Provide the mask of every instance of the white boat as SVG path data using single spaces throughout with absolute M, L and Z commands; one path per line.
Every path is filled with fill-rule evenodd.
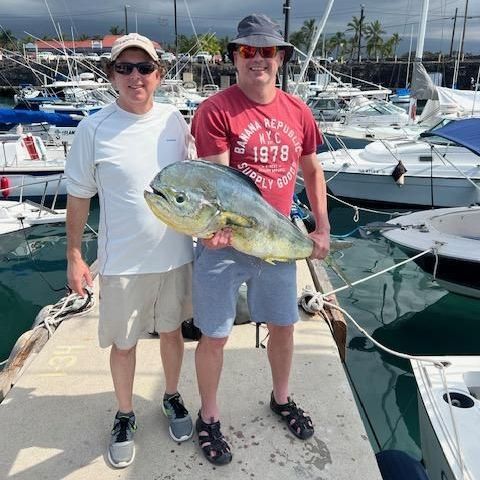
M 445 207 L 454 206 L 466 206 L 480 202 L 480 127 L 480 117 L 453 121 L 442 127 L 423 134 L 425 138 L 421 140 L 376 141 L 369 144 L 363 149 L 346 149 L 320 153 L 318 158 L 324 170 L 330 192 L 336 196 L 368 201 L 417 206 Z M 476 141 L 476 147 L 468 139 L 470 135 Z
M 4 198 L 39 198 L 44 195 L 51 196 L 66 195 L 66 184 L 63 176 L 66 156 L 66 146 L 60 147 L 46 147 L 40 137 L 27 134 L 16 135 L 6 134 L 0 134 L 0 192 Z
M 423 460 L 430 480 L 478 480 L 480 476 L 480 458 L 477 441 L 480 424 L 480 356 L 439 356 L 428 358 L 438 362 L 437 366 L 432 361 L 410 360 L 416 380 L 420 398 L 418 403 L 420 431 Z M 440 364 L 446 365 L 441 369 Z
M 0 255 L 4 255 L 13 251 L 25 240 L 25 230 L 37 225 L 63 223 L 66 221 L 66 209 L 52 209 L 45 206 L 28 200 L 21 202 L 5 200 L 0 200 Z
M 478 273 L 480 269 L 480 207 L 457 207 L 419 211 L 390 220 L 387 224 L 400 226 L 400 228 L 382 230 L 382 235 L 397 245 L 408 254 L 412 256 L 431 248 L 435 250 L 430 254 L 419 258 L 415 261 L 422 269 L 433 275 L 438 283 L 448 290 L 460 294 L 480 298 L 480 277 Z

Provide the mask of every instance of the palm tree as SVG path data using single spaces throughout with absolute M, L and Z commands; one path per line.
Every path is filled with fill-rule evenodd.
M 11 30 L 7 29 L 3 29 L 1 33 L 0 34 L 0 47 L 2 47 L 8 49 L 16 49 L 17 45 L 17 40 L 15 36 L 13 34 Z
M 401 38 L 398 33 L 395 32 L 390 39 L 393 45 L 393 55 L 395 58 L 396 54 L 396 52 L 399 42 L 400 44 Z
M 311 41 L 315 35 L 316 29 L 316 24 L 315 19 L 308 19 L 310 20 L 305 20 L 300 30 L 292 33 L 289 37 L 289 41 L 293 44 L 298 48 L 302 50 L 307 50 Z
M 369 57 L 372 52 L 376 58 L 379 51 L 381 51 L 383 44 L 383 38 L 380 36 L 386 33 L 385 32 L 381 24 L 377 19 L 366 26 L 367 50 Z
M 110 34 L 115 35 L 121 35 L 124 33 L 124 29 L 122 29 L 117 25 L 112 25 L 109 30 Z
M 330 52 L 336 51 L 336 57 L 338 58 L 343 52 L 345 46 L 347 42 L 345 36 L 343 32 L 336 32 L 333 36 L 329 38 L 327 47 Z
M 347 24 L 347 32 L 352 31 L 354 36 L 350 39 L 349 43 L 351 44 L 350 59 L 352 58 L 355 52 L 355 50 L 358 50 L 358 41 L 360 32 L 362 25 L 360 19 L 355 16 L 353 16 L 352 21 Z

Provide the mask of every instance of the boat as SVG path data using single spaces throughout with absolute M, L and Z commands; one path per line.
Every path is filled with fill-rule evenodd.
M 30 200 L 26 200 L 21 202 L 17 201 L 4 200 L 0 200 L 0 255 L 5 255 L 13 251 L 25 241 L 25 230 L 38 225 L 65 223 L 66 219 L 66 209 L 59 209 L 49 208 L 42 204 L 38 204 Z
M 423 270 L 432 275 L 439 284 L 451 292 L 480 299 L 480 277 L 478 273 L 480 269 L 480 207 L 458 207 L 440 209 L 424 210 L 405 215 L 386 222 L 387 228 L 381 232 L 384 237 L 397 245 L 409 255 L 413 256 L 428 249 L 433 249 L 430 254 L 419 257 L 415 261 Z
M 417 384 L 419 395 L 418 405 L 421 443 L 424 463 L 430 480 L 478 480 L 480 476 L 480 458 L 476 441 L 480 424 L 480 356 L 438 356 L 410 361 Z
M 67 144 L 60 147 L 46 147 L 41 138 L 30 134 L 0 134 L 0 191 L 3 197 L 11 199 L 26 198 L 40 198 L 44 195 L 51 196 L 66 196 L 66 183 L 63 175 L 67 151 Z
M 379 140 L 372 142 L 362 149 L 345 149 L 319 153 L 317 157 L 324 170 L 329 190 L 334 195 L 364 201 L 413 206 L 421 208 L 422 206 L 439 207 L 466 206 L 480 202 L 480 122 L 480 116 L 466 119 L 443 121 L 440 125 L 423 134 L 419 140 Z

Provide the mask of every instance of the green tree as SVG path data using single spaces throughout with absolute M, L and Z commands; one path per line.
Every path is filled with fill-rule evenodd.
M 17 40 L 15 36 L 13 34 L 11 30 L 7 29 L 3 29 L 0 33 L 0 47 L 11 50 L 13 50 L 17 48 Z
M 316 23 L 315 19 L 309 19 L 305 20 L 300 30 L 292 33 L 289 37 L 289 41 L 299 49 L 304 51 L 308 50 L 310 44 L 314 37 L 316 30 Z
M 78 37 L 78 41 L 82 41 L 87 40 L 91 37 L 90 36 L 84 33 L 82 34 Z
M 353 16 L 352 20 L 347 24 L 347 28 L 346 32 L 353 32 L 353 36 L 349 39 L 350 53 L 350 58 L 352 58 L 355 53 L 358 52 L 358 43 L 361 26 L 360 19 L 355 16 Z
M 377 19 L 373 22 L 367 24 L 365 31 L 367 40 L 367 52 L 369 56 L 373 53 L 374 57 L 378 57 L 378 54 L 382 52 L 383 44 L 384 42 L 382 36 L 385 32 L 381 24 Z
M 333 54 L 334 50 L 336 58 L 339 58 L 344 52 L 346 46 L 347 40 L 343 32 L 336 32 L 333 36 L 328 39 L 326 49 Z
M 389 42 L 391 42 L 393 46 L 393 50 L 392 55 L 394 58 L 396 55 L 397 48 L 401 40 L 401 38 L 399 34 L 395 32 L 389 40 Z
M 115 35 L 121 35 L 124 33 L 124 29 L 120 28 L 118 25 L 114 25 L 110 27 L 109 32 L 110 34 Z

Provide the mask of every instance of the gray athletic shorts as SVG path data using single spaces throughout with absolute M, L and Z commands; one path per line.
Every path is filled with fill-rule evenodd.
M 244 281 L 247 285 L 247 301 L 252 321 L 268 323 L 281 326 L 287 326 L 295 323 L 298 319 L 296 276 L 296 262 L 279 262 L 273 265 L 255 257 L 244 254 L 232 248 L 210 249 L 198 242 L 195 250 L 193 274 L 193 295 L 194 323 L 206 336 L 218 338 L 228 337 L 234 323 L 239 288 Z
M 163 273 L 141 274 L 119 276 L 115 275 L 109 276 L 100 275 L 99 282 L 99 325 L 98 330 L 100 347 L 105 348 L 114 344 L 121 349 L 128 349 L 136 345 L 139 338 L 147 332 L 170 332 L 179 328 L 184 320 L 192 317 L 191 281 L 192 275 L 192 262 L 175 269 Z

